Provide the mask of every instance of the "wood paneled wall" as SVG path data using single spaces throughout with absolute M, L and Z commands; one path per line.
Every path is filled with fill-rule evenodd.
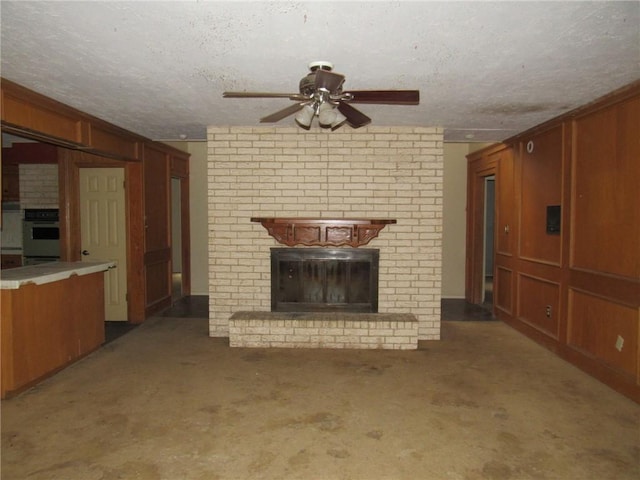
M 189 154 L 164 144 L 152 141 L 48 98 L 1 78 L 1 130 L 45 143 L 56 151 L 60 177 L 61 245 L 63 260 L 79 260 L 80 254 L 79 220 L 79 167 L 121 167 L 125 168 L 127 231 L 127 250 L 128 318 L 129 322 L 138 323 L 171 303 L 171 282 L 170 179 L 172 175 L 181 178 L 182 240 L 182 260 L 184 265 L 190 264 L 188 197 Z M 188 293 L 189 280 L 186 278 L 184 292 Z M 187 267 L 182 276 L 190 275 Z
M 147 295 L 147 309 L 149 313 L 170 305 L 171 299 L 171 241 L 170 218 L 170 165 L 168 156 L 162 151 L 146 145 L 144 152 L 144 167 L 145 226 L 145 280 Z
M 589 105 L 523 133 L 505 142 L 469 155 L 469 181 L 490 172 L 496 175 L 496 197 L 494 309 L 496 316 L 634 400 L 640 401 L 640 214 L 640 81 Z M 549 206 L 561 206 L 560 232 L 547 230 L 547 210 Z M 473 220 L 468 220 L 468 249 L 479 249 L 475 244 L 482 241 L 474 231 Z M 469 213 L 478 211 L 479 196 L 470 196 Z M 476 303 L 471 286 L 466 294 L 469 301 Z

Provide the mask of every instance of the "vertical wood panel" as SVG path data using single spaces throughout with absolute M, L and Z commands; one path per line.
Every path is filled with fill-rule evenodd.
M 502 310 L 503 312 L 511 314 L 513 307 L 513 297 L 514 293 L 513 282 L 513 272 L 510 270 L 497 265 L 496 270 L 496 274 L 494 282 L 494 295 L 496 308 Z
M 627 307 L 587 293 L 570 289 L 569 308 L 568 343 L 607 363 L 607 364 L 623 371 L 635 378 L 638 372 L 637 358 L 638 354 L 638 328 L 640 311 L 636 308 Z
M 147 252 L 170 247 L 170 219 L 169 214 L 170 182 L 169 165 L 167 156 L 164 152 L 145 146 L 144 170 L 145 214 L 145 248 Z
M 154 263 L 148 263 L 145 267 L 145 276 L 147 297 L 146 308 L 146 313 L 151 314 L 161 308 L 169 306 L 171 298 L 170 284 L 167 280 L 167 276 L 170 276 L 169 265 L 170 267 L 169 257 Z
M 514 161 L 510 150 L 504 150 L 495 154 L 497 171 L 496 176 L 496 233 L 495 237 L 496 249 L 496 254 L 506 255 L 510 256 L 514 254 L 518 228 L 517 223 L 517 216 L 516 201 L 514 185 Z
M 94 349 L 105 341 L 104 313 L 105 309 L 104 286 L 105 276 L 108 272 L 81 276 L 73 276 L 69 279 L 71 292 L 70 303 L 74 305 L 73 322 L 74 337 L 77 344 L 73 347 L 78 357 Z
M 163 151 L 146 145 L 144 152 L 144 203 L 145 225 L 145 280 L 146 302 L 145 309 L 147 316 L 162 306 L 169 305 L 171 298 L 171 261 L 170 182 L 170 157 Z
M 12 291 L 8 289 L 0 289 L 0 306 L 2 310 L 0 317 L 0 356 L 1 354 L 0 369 L 1 374 L 0 381 L 0 397 L 4 398 L 7 390 L 13 387 L 16 383 L 14 372 L 13 338 L 14 338 L 13 317 L 14 307 L 13 303 L 14 295 Z
M 145 237 L 144 220 L 144 195 L 143 166 L 142 162 L 128 162 L 126 166 L 126 195 L 128 207 L 127 217 L 128 225 L 128 261 L 129 269 L 127 281 L 129 292 L 128 296 L 129 312 L 129 321 L 133 323 L 142 323 L 146 317 L 145 309 L 146 303 L 146 287 L 144 275 L 144 241 Z
M 526 138 L 521 149 L 521 213 L 520 236 L 520 256 L 539 261 L 560 265 L 561 235 L 547 233 L 546 228 L 547 206 L 562 205 L 562 180 L 563 128 L 562 124 L 543 132 Z
M 560 284 L 535 277 L 520 274 L 518 277 L 518 319 L 523 321 L 557 339 L 558 333 L 560 310 Z M 547 316 L 547 308 L 549 308 L 549 316 Z
M 601 110 L 576 120 L 574 126 L 573 168 L 575 172 L 572 200 L 573 207 L 572 230 L 572 267 L 640 279 L 640 99 L 636 98 Z

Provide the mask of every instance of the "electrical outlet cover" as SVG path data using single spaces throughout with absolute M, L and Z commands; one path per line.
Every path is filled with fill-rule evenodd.
M 618 335 L 616 340 L 615 347 L 619 352 L 621 352 L 623 348 L 624 342 L 624 338 L 619 335 Z

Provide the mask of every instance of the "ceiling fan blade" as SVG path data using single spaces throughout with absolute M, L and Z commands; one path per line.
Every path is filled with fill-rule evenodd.
M 268 123 L 277 122 L 282 119 L 302 109 L 306 102 L 295 104 L 260 119 L 260 123 Z
M 338 105 L 338 110 L 347 118 L 347 122 L 354 128 L 359 128 L 368 124 L 372 121 L 369 117 L 350 105 L 346 103 L 341 101 Z
M 258 92 L 223 92 L 223 97 L 226 98 L 288 98 L 292 100 L 297 100 L 299 101 L 306 100 L 308 98 L 298 93 L 280 93 Z
M 347 100 L 351 103 L 386 104 L 397 105 L 418 105 L 420 99 L 419 90 L 354 90 L 343 93 L 350 94 L 353 98 Z
M 315 88 L 323 88 L 327 90 L 332 93 L 336 92 L 341 86 L 345 79 L 344 75 L 325 70 L 318 69 L 315 73 Z

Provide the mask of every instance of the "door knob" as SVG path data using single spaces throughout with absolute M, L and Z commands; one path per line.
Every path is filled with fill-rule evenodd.
M 88 256 L 89 254 L 90 253 L 86 250 L 82 250 L 81 254 L 84 256 Z

